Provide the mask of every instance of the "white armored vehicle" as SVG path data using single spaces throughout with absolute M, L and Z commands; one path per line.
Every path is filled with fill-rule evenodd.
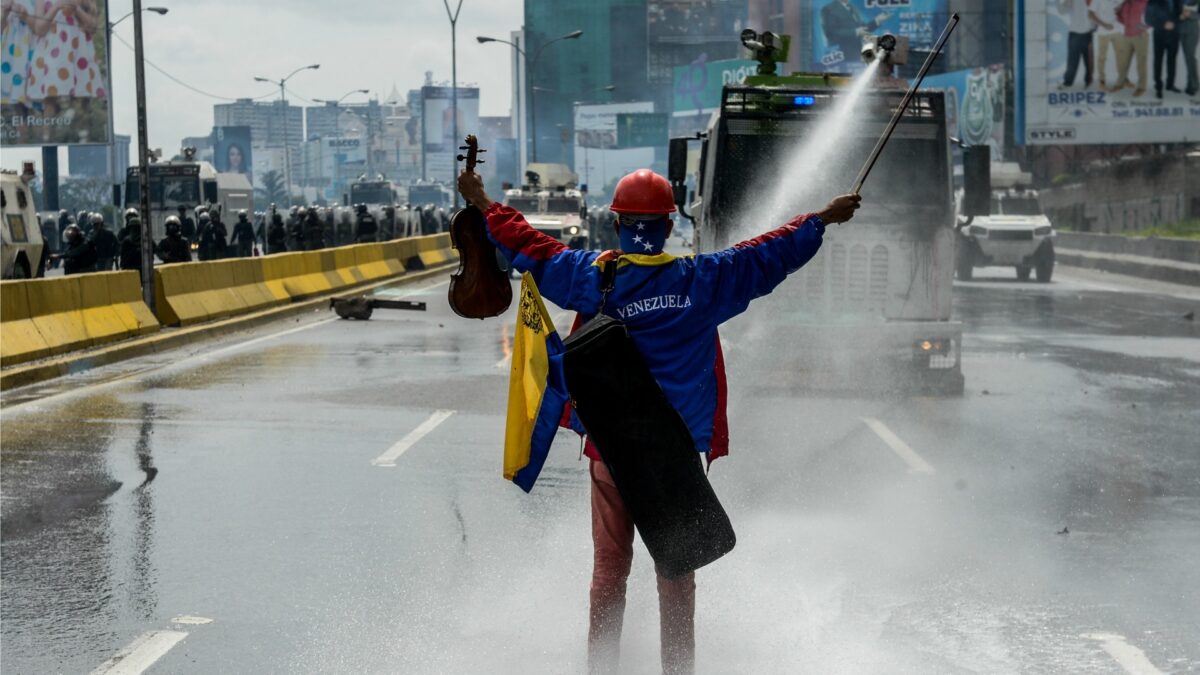
M 1015 268 L 1018 279 L 1027 280 L 1034 271 L 1038 282 L 1046 283 L 1051 280 L 1055 259 L 1053 241 L 1055 234 L 1048 217 L 1044 214 L 1036 191 L 1025 187 L 1031 180 L 1030 174 L 1020 172 L 1016 164 L 992 164 L 991 175 L 992 190 L 988 215 L 964 219 L 960 216 L 959 237 L 956 256 L 956 272 L 959 280 L 968 281 L 972 279 L 974 267 L 991 266 L 1009 266 Z M 958 207 L 962 211 L 961 194 Z

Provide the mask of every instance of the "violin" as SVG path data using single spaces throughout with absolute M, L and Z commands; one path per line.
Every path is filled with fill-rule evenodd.
M 501 269 L 495 245 L 488 239 L 485 220 L 481 211 L 472 204 L 468 204 L 454 214 L 450 224 L 451 244 L 459 253 L 459 269 L 452 274 L 448 294 L 449 305 L 461 317 L 482 319 L 503 314 L 511 304 L 512 290 L 507 273 Z M 473 172 L 477 164 L 483 163 L 478 157 L 479 150 L 476 136 L 468 135 L 460 149 L 468 152 L 456 156 L 458 161 L 465 161 L 466 171 Z

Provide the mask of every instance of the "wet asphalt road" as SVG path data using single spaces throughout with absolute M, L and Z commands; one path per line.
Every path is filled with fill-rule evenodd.
M 534 492 L 528 496 L 499 477 L 511 318 L 474 323 L 454 317 L 444 303 L 444 284 L 389 291 L 431 303 L 428 313 L 380 312 L 368 323 L 335 321 L 320 313 L 201 347 L 120 364 L 3 396 L 2 508 L 3 673 L 89 672 L 140 637 L 165 648 L 147 673 L 583 672 L 590 554 L 587 473 L 575 440 L 562 434 Z M 965 322 L 962 398 L 848 396 L 752 386 L 730 358 L 732 456 L 715 463 L 711 478 L 739 533 L 735 552 L 698 573 L 698 671 L 708 673 L 1198 672 L 1200 653 L 1200 322 L 1182 317 L 1200 308 L 1200 293 L 1177 294 L 1062 269 L 1051 285 L 1008 281 L 1009 272 L 956 288 L 956 315 Z M 639 546 L 631 579 L 623 655 L 627 673 L 657 673 L 657 607 L 649 558 Z M 737 344 L 736 323 L 724 335 Z

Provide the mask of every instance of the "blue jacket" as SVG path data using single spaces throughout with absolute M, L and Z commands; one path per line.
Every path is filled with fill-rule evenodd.
M 812 214 L 798 217 L 775 230 L 720 252 L 681 257 L 663 253 L 653 255 L 606 253 L 604 259 L 616 256 L 618 267 L 614 289 L 605 300 L 604 312 L 623 321 L 655 379 L 687 424 L 698 451 L 709 453 L 709 462 L 728 452 L 728 431 L 725 404 L 725 377 L 716 327 L 746 310 L 752 300 L 768 293 L 817 254 L 823 238 L 824 222 Z M 530 272 L 543 296 L 564 309 L 577 311 L 584 321 L 601 311 L 601 253 L 572 249 L 531 227 L 517 210 L 497 203 L 485 210 L 490 238 L 517 270 Z

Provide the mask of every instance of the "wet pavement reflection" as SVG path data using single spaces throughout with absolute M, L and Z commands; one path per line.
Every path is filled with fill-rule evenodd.
M 563 431 L 533 493 L 527 495 L 500 478 L 511 314 L 493 322 L 462 322 L 444 306 L 444 284 L 390 291 L 430 302 L 428 313 L 379 313 L 369 322 L 327 321 L 319 314 L 221 343 L 4 395 L 0 465 L 0 567 L 4 673 L 89 672 L 146 631 L 173 629 L 189 633 L 151 672 L 583 672 L 590 554 L 587 471 L 575 437 Z M 821 395 L 802 387 L 763 389 L 730 372 L 732 456 L 713 464 L 711 478 L 739 533 L 736 551 L 698 574 L 699 672 L 1116 672 L 1117 665 L 1090 634 L 1119 633 L 1165 672 L 1200 671 L 1200 457 L 1194 436 L 1200 427 L 1200 330 L 1185 317 L 1200 301 L 1131 289 L 1109 292 L 1060 274 L 1051 285 L 998 282 L 956 285 L 955 314 L 965 322 L 963 397 Z M 624 647 L 625 673 L 658 673 L 657 610 L 651 565 L 639 548 L 631 578 Z M 863 419 L 879 419 L 934 469 L 913 473 Z M 371 462 L 440 410 L 455 412 L 385 468 Z M 186 615 L 213 619 L 203 626 L 177 621 Z

